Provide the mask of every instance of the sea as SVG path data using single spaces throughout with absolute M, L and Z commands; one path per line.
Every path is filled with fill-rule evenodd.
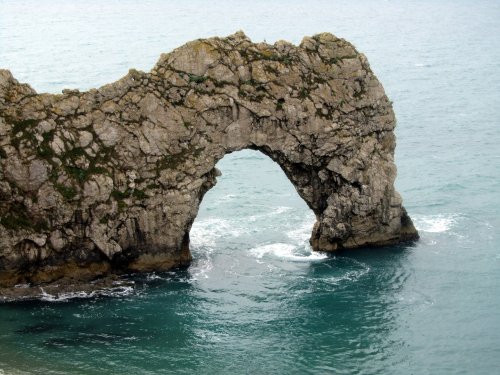
M 417 243 L 383 248 L 367 248 L 330 255 L 311 251 L 308 240 L 315 218 L 277 164 L 256 151 L 246 150 L 227 155 L 217 164 L 222 173 L 216 186 L 206 194 L 191 232 L 193 261 L 189 268 L 170 272 L 127 276 L 129 283 L 97 292 L 53 295 L 46 293 L 40 299 L 0 303 L 0 374 L 496 374 L 500 373 L 500 6 L 499 0 L 254 0 L 250 1 L 208 0 L 0 0 L 0 67 L 9 69 L 19 81 L 30 83 L 38 92 L 58 93 L 65 88 L 85 90 L 117 80 L 133 68 L 149 71 L 161 54 L 199 37 L 225 36 L 242 29 L 254 42 L 285 40 L 298 44 L 303 37 L 326 31 L 348 40 L 365 54 L 393 103 L 397 118 L 396 186 L 422 238 Z

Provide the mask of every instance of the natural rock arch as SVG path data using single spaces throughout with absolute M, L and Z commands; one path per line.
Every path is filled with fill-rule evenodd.
M 189 232 L 204 194 L 216 183 L 215 163 L 227 153 L 247 148 L 259 150 L 278 163 L 317 217 L 311 238 L 313 250 L 327 251 L 364 246 L 395 244 L 418 236 L 394 187 L 396 168 L 393 161 L 395 120 L 391 104 L 363 55 L 357 52 L 352 45 L 327 33 L 305 38 L 298 47 L 280 40 L 273 45 L 252 43 L 242 32 L 226 37 L 193 41 L 163 56 L 149 74 L 132 70 L 120 81 L 86 92 L 65 89 L 62 95 L 38 94 L 27 85 L 18 83 L 7 70 L 0 70 L 0 215 L 0 285 L 11 285 L 21 282 L 41 283 L 64 277 L 83 279 L 116 272 L 166 269 L 190 263 Z

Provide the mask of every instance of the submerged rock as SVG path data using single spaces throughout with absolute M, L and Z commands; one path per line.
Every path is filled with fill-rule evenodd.
M 28 85 L 19 83 L 6 69 L 0 71 L 0 287 L 23 283 L 43 283 L 65 278 L 83 280 L 114 273 L 167 269 L 190 263 L 189 233 L 204 194 L 215 185 L 219 172 L 214 166 L 225 154 L 247 148 L 261 151 L 278 163 L 317 218 L 310 241 L 314 250 L 323 251 L 393 244 L 419 237 L 394 188 L 396 173 L 393 157 L 395 145 L 394 129 L 395 120 L 391 104 L 365 58 L 351 44 L 328 33 L 305 38 L 298 47 L 280 40 L 273 45 L 251 42 L 241 31 L 228 37 L 195 40 L 163 56 L 149 73 L 132 70 L 117 82 L 86 92 L 65 89 L 62 95 L 38 94 Z

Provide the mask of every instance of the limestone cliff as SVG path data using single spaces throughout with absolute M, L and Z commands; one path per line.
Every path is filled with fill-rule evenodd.
M 112 273 L 165 269 L 190 263 L 189 232 L 204 194 L 216 183 L 216 164 L 225 154 L 247 148 L 259 150 L 278 163 L 317 217 L 311 238 L 312 249 L 323 251 L 396 243 L 419 237 L 394 188 L 396 169 L 393 158 L 395 120 L 391 104 L 365 58 L 350 43 L 326 33 L 304 38 L 298 47 L 281 40 L 273 45 L 251 42 L 242 32 L 227 37 L 195 40 L 163 56 L 149 73 L 132 70 L 117 82 L 86 92 L 65 89 L 62 95 L 38 94 L 28 85 L 18 83 L 7 70 L 0 71 L 0 285 L 7 286 L 23 282 L 40 283 L 64 278 L 85 279 Z

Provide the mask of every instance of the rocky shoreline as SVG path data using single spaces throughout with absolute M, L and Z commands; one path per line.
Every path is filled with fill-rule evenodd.
M 68 279 L 69 280 L 60 280 L 40 285 L 19 284 L 12 287 L 0 288 L 0 303 L 29 301 L 38 300 L 36 301 L 64 302 L 72 299 L 91 298 L 109 296 L 124 296 L 134 292 L 135 282 L 117 275 L 110 275 L 108 276 L 87 282 Z
M 304 38 L 299 47 L 280 40 L 273 45 L 251 42 L 241 31 L 225 38 L 198 39 L 162 56 L 149 73 L 132 70 L 119 81 L 90 91 L 66 90 L 60 95 L 36 93 L 29 85 L 20 83 L 6 69 L 0 71 L 0 286 L 6 288 L 28 283 L 34 285 L 67 280 L 64 284 L 122 273 L 166 270 L 190 264 L 189 233 L 204 194 L 215 185 L 219 172 L 214 166 L 225 154 L 244 149 L 259 150 L 278 163 L 317 218 L 310 241 L 314 250 L 330 252 L 348 248 L 388 245 L 418 238 L 418 234 L 402 205 L 402 199 L 395 190 L 394 135 L 395 119 L 391 104 L 364 56 L 346 41 L 327 33 Z

